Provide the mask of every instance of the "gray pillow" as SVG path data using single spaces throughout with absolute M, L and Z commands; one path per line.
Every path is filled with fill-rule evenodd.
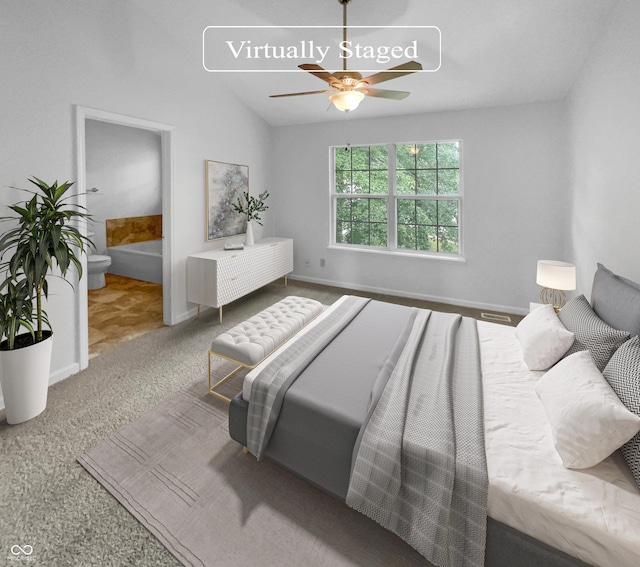
M 598 369 L 602 372 L 614 353 L 622 343 L 629 339 L 629 334 L 624 331 L 617 330 L 600 319 L 591 307 L 583 294 L 567 302 L 558 315 L 561 321 L 568 330 L 574 333 L 575 337 L 574 343 L 565 354 L 563 358 L 580 351 L 588 350 L 591 354 Z
M 640 417 L 640 338 L 636 336 L 624 344 L 617 350 L 604 370 L 603 375 L 626 408 Z M 639 487 L 640 487 L 640 432 L 621 447 L 622 453 Z
M 596 314 L 604 321 L 616 329 L 627 331 L 631 336 L 640 335 L 640 285 L 625 278 L 616 275 L 601 264 L 599 264 L 594 278 L 591 299 L 591 303 Z

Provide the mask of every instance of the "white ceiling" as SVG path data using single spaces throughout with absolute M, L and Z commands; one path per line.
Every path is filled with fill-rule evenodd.
M 606 24 L 609 12 L 618 0 L 352 0 L 348 8 L 348 26 L 377 26 L 374 30 L 350 30 L 348 39 L 376 45 L 393 45 L 408 39 L 417 39 L 421 55 L 433 46 L 427 41 L 431 34 L 415 29 L 383 29 L 378 26 L 436 26 L 441 30 L 442 50 L 441 66 L 437 72 L 416 73 L 381 84 L 379 88 L 411 91 L 411 96 L 400 101 L 367 97 L 352 114 L 353 118 L 375 117 L 507 105 L 559 99 L 566 95 L 589 51 Z M 208 26 L 279 26 L 269 30 L 269 42 L 274 45 L 290 45 L 299 39 L 301 31 L 293 32 L 280 26 L 342 26 L 342 7 L 337 0 L 190 0 L 186 3 L 169 0 L 155 1 L 152 13 L 146 0 L 133 0 L 192 54 L 197 41 L 202 50 L 202 31 Z M 274 99 L 267 95 L 291 92 L 322 90 L 327 84 L 306 72 L 282 72 L 206 73 L 214 87 L 221 78 L 235 94 L 271 125 L 286 125 L 344 119 L 344 114 L 329 106 L 326 94 Z M 316 44 L 333 45 L 342 39 L 340 29 L 308 30 Z M 292 70 L 309 59 L 284 61 Z M 333 67 L 325 61 L 322 66 L 332 73 L 340 68 L 337 58 Z M 379 70 L 404 62 L 404 58 L 385 65 L 373 64 Z M 238 41 L 249 36 L 240 28 L 236 33 Z M 420 60 L 426 68 L 433 62 Z

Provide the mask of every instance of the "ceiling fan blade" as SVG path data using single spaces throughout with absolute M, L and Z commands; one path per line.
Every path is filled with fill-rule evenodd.
M 409 96 L 410 92 L 404 91 L 388 90 L 368 88 L 357 89 L 361 91 L 367 96 L 397 100 L 401 100 Z
M 367 84 L 372 85 L 409 74 L 423 69 L 420 63 L 414 61 L 410 61 L 405 63 L 362 79 L 362 82 L 366 82 Z
M 335 91 L 329 90 L 321 90 L 317 91 L 313 91 L 303 92 L 291 93 L 274 95 L 270 95 L 270 98 L 288 97 L 293 96 L 309 95 L 314 94 L 330 93 Z
M 317 77 L 333 86 L 335 85 L 339 85 L 340 81 L 330 73 L 318 65 L 316 64 L 302 64 L 298 66 L 301 69 L 307 71 Z

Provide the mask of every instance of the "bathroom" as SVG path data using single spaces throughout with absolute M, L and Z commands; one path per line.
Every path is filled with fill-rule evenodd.
M 86 119 L 85 126 L 87 209 L 94 219 L 88 231 L 96 248 L 88 257 L 88 300 L 89 358 L 96 356 L 113 345 L 162 326 L 163 319 L 162 304 L 162 192 L 161 188 L 162 156 L 160 134 L 155 131 L 98 120 Z

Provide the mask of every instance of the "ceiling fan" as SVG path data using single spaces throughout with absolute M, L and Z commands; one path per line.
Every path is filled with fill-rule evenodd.
M 347 70 L 346 57 L 343 57 L 343 69 L 334 73 L 330 73 L 317 64 L 300 64 L 299 68 L 305 70 L 329 84 L 333 88 L 329 90 L 323 90 L 271 95 L 271 98 L 275 98 L 316 94 L 329 94 L 329 100 L 339 110 L 346 112 L 356 109 L 365 96 L 398 100 L 406 98 L 410 93 L 406 91 L 400 91 L 371 88 L 375 84 L 422 70 L 422 65 L 415 61 L 410 61 L 364 78 L 359 72 Z M 351 0 L 337 0 L 343 7 L 343 44 L 347 44 L 347 6 Z

